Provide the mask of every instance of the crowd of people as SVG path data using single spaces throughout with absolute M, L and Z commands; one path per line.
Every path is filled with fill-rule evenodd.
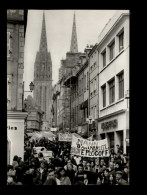
M 25 151 L 24 161 L 22 161 L 22 158 L 16 155 L 14 156 L 12 165 L 7 165 L 7 185 L 27 185 L 25 186 L 32 185 L 100 185 L 104 186 L 113 185 L 129 185 L 129 157 L 121 151 L 118 146 L 118 151 L 115 153 L 113 149 L 110 152 L 110 156 L 101 158 L 92 158 L 82 157 L 70 154 L 70 144 L 65 144 L 58 142 L 51 148 L 54 148 L 54 158 L 49 157 L 48 161 L 43 158 L 43 154 L 39 153 L 38 157 L 34 157 L 32 150 L 34 146 L 49 146 L 45 139 L 40 142 L 36 142 L 34 139 L 31 143 L 30 141 L 25 144 Z

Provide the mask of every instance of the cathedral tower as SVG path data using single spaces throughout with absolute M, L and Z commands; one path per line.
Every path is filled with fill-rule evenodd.
M 45 23 L 45 14 L 43 13 L 42 29 L 41 34 L 39 50 L 36 55 L 36 57 L 34 67 L 34 86 L 35 84 L 34 92 L 33 96 L 36 103 L 41 109 L 44 113 L 43 119 L 43 123 L 42 130 L 47 130 L 50 126 L 51 128 L 51 115 L 52 95 L 52 64 L 50 52 L 48 51 L 47 46 L 46 28 Z

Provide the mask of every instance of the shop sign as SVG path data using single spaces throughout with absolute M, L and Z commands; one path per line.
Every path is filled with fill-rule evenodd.
M 8 128 L 6 129 L 11 130 L 17 130 L 17 127 L 11 126 L 10 125 L 6 127 Z
M 118 123 L 117 119 L 113 120 L 110 121 L 106 122 L 105 122 L 101 124 L 101 127 L 104 131 L 106 129 L 113 128 L 117 127 Z

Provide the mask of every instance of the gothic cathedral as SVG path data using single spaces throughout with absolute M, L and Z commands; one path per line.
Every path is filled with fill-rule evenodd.
M 36 103 L 41 109 L 44 113 L 43 118 L 42 130 L 49 130 L 50 126 L 51 128 L 52 115 L 51 111 L 52 99 L 52 66 L 51 55 L 47 48 L 46 25 L 45 27 L 45 16 L 43 12 L 43 14 L 42 29 L 41 34 L 39 51 L 37 52 L 34 67 L 34 83 L 35 87 L 34 88 L 34 92 L 33 96 Z

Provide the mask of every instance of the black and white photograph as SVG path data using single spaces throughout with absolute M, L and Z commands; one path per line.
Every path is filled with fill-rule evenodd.
M 129 104 L 130 92 L 130 9 L 98 9 L 94 10 L 90 9 L 43 9 L 7 9 L 7 151 L 7 168 L 6 185 L 21 185 L 25 186 L 44 185 L 85 185 L 89 186 L 94 185 L 106 186 L 119 185 L 130 185 L 130 123 L 129 118 L 130 108 Z

